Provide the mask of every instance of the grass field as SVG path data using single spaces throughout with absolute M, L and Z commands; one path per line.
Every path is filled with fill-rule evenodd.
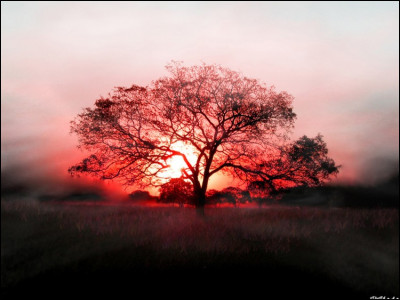
M 164 295 L 237 295 L 242 292 L 251 299 L 258 295 L 266 299 L 276 299 L 291 296 L 325 299 L 329 296 L 358 299 L 368 299 L 372 296 L 399 297 L 399 217 L 397 209 L 334 209 L 284 207 L 280 206 L 261 208 L 206 208 L 206 218 L 199 218 L 193 208 L 161 207 L 149 207 L 126 205 L 74 205 L 20 201 L 1 201 L 1 276 L 2 296 L 43 295 L 103 295 L 107 292 L 114 295 L 127 290 L 132 297 L 139 291 L 146 293 L 146 297 L 160 293 Z

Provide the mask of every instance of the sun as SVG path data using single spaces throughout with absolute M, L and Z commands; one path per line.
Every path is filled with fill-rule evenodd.
M 187 166 L 184 160 L 181 156 L 174 156 L 166 160 L 169 167 L 165 169 L 160 173 L 160 177 L 167 179 L 178 178 L 182 176 L 182 169 L 186 169 Z M 184 154 L 187 158 L 189 162 L 193 165 L 196 163 L 197 157 L 195 149 L 191 146 L 184 143 L 179 141 L 171 145 L 171 149 L 178 151 Z

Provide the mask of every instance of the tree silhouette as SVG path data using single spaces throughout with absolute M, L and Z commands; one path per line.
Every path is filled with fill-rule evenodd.
M 126 184 L 159 185 L 166 181 L 162 172 L 169 168 L 168 161 L 174 157 L 182 157 L 185 166 L 181 169 L 182 178 L 191 182 L 196 205 L 202 213 L 205 204 L 207 188 L 211 177 L 218 172 L 224 172 L 250 183 L 258 181 L 275 189 L 286 183 L 297 184 L 319 184 L 339 171 L 333 160 L 327 157 L 327 148 L 320 135 L 312 139 L 304 137 L 292 144 L 288 144 L 288 134 L 293 125 L 296 116 L 292 109 L 292 96 L 285 92 L 277 93 L 273 87 L 268 88 L 257 80 L 248 78 L 234 71 L 214 65 L 206 65 L 185 67 L 175 61 L 166 67 L 170 75 L 159 79 L 147 87 L 133 85 L 129 88 L 118 87 L 106 98 L 96 100 L 94 108 L 86 108 L 71 124 L 71 132 L 78 134 L 80 146 L 93 153 L 77 165 L 70 167 L 71 174 L 86 173 L 99 176 L 103 179 L 112 179 L 117 178 Z M 179 143 L 186 145 L 184 149 L 175 147 Z M 190 156 L 196 159 L 190 160 Z
M 251 200 L 250 194 L 249 191 L 245 191 L 237 187 L 231 187 L 233 186 L 225 188 L 224 189 L 220 191 L 214 190 L 209 190 L 206 195 L 209 202 L 216 204 L 219 203 L 227 203 L 232 204 L 235 206 L 239 205 L 241 203 L 245 203 Z
M 303 136 L 293 143 L 283 147 L 273 154 L 270 154 L 267 160 L 262 160 L 255 169 L 242 171 L 243 175 L 249 176 L 254 178 L 250 182 L 249 189 L 260 189 L 268 194 L 275 193 L 281 188 L 297 186 L 318 186 L 326 180 L 333 174 L 337 174 L 339 167 L 335 165 L 335 161 L 327 156 L 328 152 L 326 143 L 324 142 L 321 133 L 314 138 L 310 138 Z
M 168 182 L 162 185 L 160 189 L 160 196 L 159 198 L 161 202 L 170 203 L 178 203 L 180 207 L 183 207 L 185 203 L 188 204 L 193 202 L 193 188 L 190 182 L 188 182 L 181 178 L 171 178 Z

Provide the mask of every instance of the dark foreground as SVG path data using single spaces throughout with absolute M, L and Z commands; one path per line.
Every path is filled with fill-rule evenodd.
M 373 210 L 296 208 L 279 207 L 255 209 L 235 208 L 208 208 L 204 219 L 197 217 L 194 209 L 121 206 L 76 206 L 2 201 L 1 216 L 1 276 L 2 296 L 13 298 L 24 296 L 59 297 L 104 296 L 142 298 L 156 296 L 167 297 L 220 296 L 224 298 L 243 295 L 248 299 L 288 299 L 292 297 L 310 299 L 369 299 L 373 296 L 399 297 L 399 252 L 398 209 L 377 209 Z

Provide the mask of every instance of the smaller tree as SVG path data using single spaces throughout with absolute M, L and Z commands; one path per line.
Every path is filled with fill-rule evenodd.
M 214 190 L 210 190 L 207 194 L 207 199 L 209 203 L 218 204 L 223 203 L 227 203 L 232 204 L 236 206 L 241 203 L 245 203 L 250 200 L 250 193 L 241 189 L 237 187 L 228 187 L 220 191 Z
M 182 178 L 172 178 L 166 183 L 161 186 L 160 191 L 160 202 L 169 203 L 178 203 L 181 208 L 186 204 L 193 203 L 193 187 L 191 183 L 186 181 Z
M 267 159 L 260 160 L 254 169 L 251 173 L 252 179 L 249 184 L 249 190 L 255 190 L 259 189 L 263 191 L 265 195 L 269 195 L 279 194 L 279 191 L 286 188 L 298 186 L 310 187 L 322 185 L 329 177 L 338 173 L 339 168 L 332 159 L 328 157 L 328 150 L 326 144 L 323 140 L 323 136 L 319 134 L 315 138 L 310 138 L 305 135 L 293 143 L 283 147 L 273 154 Z
M 233 204 L 234 206 L 238 206 L 239 204 L 243 204 L 250 200 L 250 195 L 249 191 L 242 190 L 241 188 L 231 186 L 226 188 L 221 191 L 221 194 L 225 196 L 226 199 L 227 197 L 228 202 Z
M 250 195 L 251 199 L 251 201 L 257 203 L 260 208 L 263 204 L 265 204 L 270 203 L 273 198 L 274 200 L 277 193 L 277 192 L 273 187 L 268 181 L 260 180 L 253 180 L 255 181 L 251 181 L 248 185 L 248 191 Z
M 130 199 L 134 201 L 144 201 L 154 199 L 154 196 L 151 196 L 149 192 L 147 191 L 141 190 L 137 190 L 129 194 Z

